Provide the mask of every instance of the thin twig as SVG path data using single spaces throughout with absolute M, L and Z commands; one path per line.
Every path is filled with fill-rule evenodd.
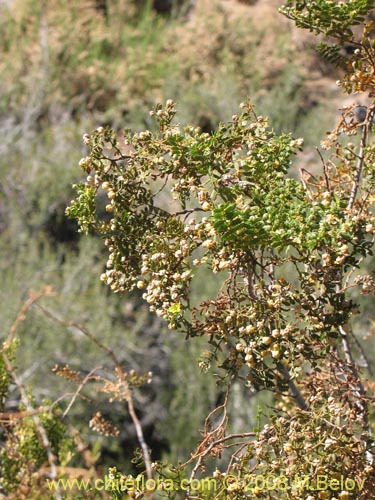
M 300 179 L 301 183 L 303 186 L 310 201 L 313 201 L 313 197 L 309 190 L 309 189 L 305 180 L 303 176 L 303 172 L 306 170 L 304 168 L 300 168 Z
M 316 150 L 321 160 L 323 167 L 323 169 L 325 180 L 327 191 L 331 192 L 330 185 L 329 177 L 328 173 L 327 164 L 322 155 L 322 154 L 318 148 L 317 146 L 316 149 Z
M 66 328 L 73 329 L 77 329 L 96 344 L 100 349 L 105 351 L 109 357 L 113 360 L 114 364 L 118 364 L 119 362 L 112 349 L 106 346 L 96 337 L 83 326 L 73 321 L 66 321 L 60 318 L 54 313 L 40 304 L 37 301 L 34 305 L 43 312 L 43 314 L 62 326 Z
M 354 204 L 359 187 L 360 182 L 363 168 L 365 148 L 366 148 L 368 135 L 375 111 L 375 105 L 371 105 L 367 110 L 366 118 L 362 127 L 362 131 L 360 145 L 356 165 L 356 169 L 355 173 L 351 192 L 348 205 L 348 209 L 352 209 Z
M 97 371 L 103 368 L 101 366 L 93 369 L 86 376 L 79 385 L 63 414 L 63 418 L 65 418 L 67 414 L 68 414 L 74 403 L 79 394 L 84 387 L 92 377 L 93 374 Z
M 27 299 L 20 309 L 16 318 L 11 327 L 4 346 L 4 350 L 8 348 L 14 339 L 16 333 L 19 327 L 20 323 L 25 320 L 27 311 L 31 308 L 31 306 L 37 302 L 41 297 L 46 296 L 51 296 L 55 295 L 51 286 L 47 286 L 40 292 L 30 291 Z
M 256 437 L 256 432 L 249 432 L 247 433 L 242 433 L 232 434 L 216 440 L 211 443 L 208 447 L 204 449 L 204 451 L 200 453 L 199 457 L 192 471 L 189 479 L 189 483 L 191 483 L 200 467 L 205 456 L 207 456 L 213 448 L 229 440 L 239 438 L 252 437 Z M 188 489 L 185 498 L 188 499 L 190 498 L 190 489 Z M 233 446 L 237 445 L 242 447 L 245 443 L 239 443 L 231 445 Z M 195 456 L 191 458 L 197 458 Z
M 39 414 L 42 411 L 36 411 L 31 402 L 28 394 L 23 384 L 21 379 L 16 372 L 12 362 L 9 357 L 7 352 L 13 341 L 20 323 L 24 321 L 27 313 L 31 306 L 35 304 L 41 297 L 55 295 L 51 286 L 47 286 L 40 292 L 30 291 L 27 299 L 20 309 L 16 318 L 11 327 L 1 353 L 4 362 L 7 370 L 11 376 L 20 393 L 22 402 L 26 408 L 27 412 L 33 420 L 42 445 L 46 452 L 51 471 L 50 476 L 53 480 L 57 480 L 57 473 L 56 458 L 52 451 L 51 445 L 46 431 L 42 424 Z M 56 500 L 61 500 L 62 498 L 59 485 L 56 491 Z M 44 411 L 50 411 L 50 407 L 46 407 Z
M 71 329 L 77 329 L 92 341 L 111 358 L 115 365 L 116 370 L 124 390 L 124 397 L 127 403 L 129 413 L 136 431 L 137 438 L 142 450 L 144 460 L 148 479 L 152 479 L 152 474 L 151 461 L 148 447 L 145 441 L 142 428 L 134 407 L 131 390 L 125 377 L 119 360 L 112 349 L 104 344 L 86 328 L 76 322 L 63 320 L 53 312 L 38 303 L 33 304 L 48 317 L 62 326 Z M 152 500 L 153 496 L 151 491 L 146 492 L 150 500 Z
M 375 380 L 375 372 L 372 366 L 372 362 L 369 359 L 362 345 L 354 333 L 350 335 L 359 351 L 361 356 L 365 363 L 365 367 L 368 371 L 373 379 Z
M 362 383 L 355 365 L 354 359 L 351 350 L 348 340 L 348 334 L 340 324 L 339 329 L 341 336 L 341 341 L 345 357 L 346 362 L 348 367 L 352 373 L 356 381 L 357 385 L 357 390 L 352 392 L 359 398 L 356 404 L 361 414 L 364 421 L 364 429 L 369 432 L 368 417 L 368 412 L 366 403 L 364 403 L 363 398 L 366 394 L 366 392 Z
M 195 212 L 200 212 L 204 211 L 204 209 L 199 207 L 198 207 L 191 209 L 187 209 L 176 212 L 175 213 L 174 215 L 185 215 L 185 214 L 189 215 Z
M 58 480 L 58 475 L 56 463 L 56 458 L 52 451 L 52 448 L 46 431 L 39 417 L 38 413 L 32 414 L 34 409 L 31 403 L 26 390 L 22 382 L 16 374 L 14 367 L 7 354 L 5 348 L 2 354 L 2 356 L 8 372 L 12 377 L 20 392 L 22 401 L 28 411 L 31 415 L 35 425 L 35 427 L 40 437 L 41 443 L 46 452 L 48 461 L 50 466 L 50 476 L 52 480 Z M 57 500 L 62 500 L 62 498 L 59 485 L 57 486 L 56 495 Z
M 35 415 L 44 413 L 48 411 L 52 411 L 56 403 L 49 406 L 45 406 L 38 408 L 26 411 L 6 412 L 0 412 L 0 423 L 4 425 L 10 423 L 14 420 L 28 418 Z

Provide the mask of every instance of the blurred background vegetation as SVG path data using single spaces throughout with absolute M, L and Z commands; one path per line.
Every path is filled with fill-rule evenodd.
M 81 135 L 107 123 L 120 131 L 125 127 L 137 130 L 150 127 L 148 111 L 156 103 L 170 98 L 178 102 L 179 122 L 198 125 L 207 132 L 237 111 L 239 103 L 249 95 L 256 104 L 259 114 L 269 115 L 274 128 L 305 137 L 307 146 L 299 161 L 305 165 L 311 162 L 313 147 L 334 124 L 340 96 L 335 85 L 337 74 L 315 54 L 311 37 L 298 31 L 276 11 L 281 2 L 274 0 L 201 0 L 191 1 L 81 0 L 3 0 L 0 4 L 0 195 L 1 272 L 0 300 L 1 334 L 5 338 L 30 289 L 40 290 L 46 283 L 53 286 L 58 295 L 43 299 L 43 304 L 61 318 L 82 324 L 114 350 L 127 369 L 154 372 L 153 383 L 135 393 L 135 400 L 147 440 L 156 458 L 164 457 L 174 461 L 186 459 L 199 436 L 205 416 L 224 396 L 210 375 L 200 375 L 196 361 L 203 347 L 199 339 L 187 342 L 178 333 L 167 330 L 160 320 L 149 315 L 138 293 L 123 298 L 112 294 L 98 279 L 106 260 L 103 244 L 98 239 L 79 235 L 73 222 L 65 218 L 64 211 L 72 196 L 72 184 L 83 178 L 77 162 L 87 153 Z M 21 343 L 17 355 L 17 369 L 25 385 L 31 386 L 37 402 L 47 398 L 53 401 L 71 389 L 66 381 L 58 378 L 51 371 L 55 364 L 68 364 L 87 373 L 96 366 L 108 363 L 101 352 L 78 331 L 67 329 L 32 308 L 18 330 Z M 70 413 L 70 421 L 96 449 L 101 464 L 121 466 L 128 461 L 137 445 L 134 430 L 123 406 L 116 403 L 109 405 L 101 394 L 91 394 L 91 399 L 77 401 Z M 234 427 L 239 431 L 256 425 L 259 399 L 237 387 L 231 402 Z M 121 430 L 120 439 L 99 437 L 87 424 L 96 410 L 111 418 Z M 214 279 L 202 271 L 196 289 L 197 301 L 207 288 L 218 286 Z M 16 390 L 8 397 L 7 408 L 18 407 Z M 263 393 L 263 403 L 270 399 Z

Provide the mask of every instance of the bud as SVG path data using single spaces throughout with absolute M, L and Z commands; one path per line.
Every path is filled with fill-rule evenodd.
M 81 160 L 79 161 L 79 165 L 81 168 L 85 168 L 89 165 L 90 161 L 90 157 L 86 156 L 87 157 L 81 158 Z
M 268 337 L 262 337 L 262 343 L 266 345 L 270 345 L 272 342 L 272 338 L 267 336 Z

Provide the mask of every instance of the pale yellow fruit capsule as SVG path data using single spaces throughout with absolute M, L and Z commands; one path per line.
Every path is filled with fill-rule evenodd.
M 347 253 L 349 248 L 348 245 L 345 244 L 343 245 L 338 249 L 343 253 L 345 254 Z
M 112 206 L 114 205 L 108 204 L 107 204 L 105 208 L 107 212 L 113 212 L 114 207 Z
M 210 240 L 206 240 L 202 243 L 202 247 L 205 248 L 212 248 L 210 247 L 214 246 L 214 241 Z
M 271 350 L 271 356 L 275 359 L 279 359 L 281 355 L 280 351 L 278 350 Z
M 283 447 L 284 451 L 287 453 L 289 453 L 293 451 L 293 448 L 291 444 L 290 443 L 286 443 Z
M 107 190 L 111 187 L 110 186 L 109 182 L 106 182 L 106 181 L 102 183 L 102 188 L 103 190 Z
M 202 205 L 203 210 L 205 211 L 209 211 L 211 208 L 211 204 L 209 202 L 205 201 Z
M 225 269 L 229 267 L 229 262 L 225 261 L 220 261 L 218 268 L 222 270 Z
M 89 187 L 93 187 L 95 185 L 95 181 L 93 177 L 89 176 L 88 176 L 86 180 L 86 185 Z
M 347 491 L 343 490 L 339 495 L 339 499 L 342 500 L 348 500 L 349 498 L 349 493 Z
M 84 167 L 88 166 L 88 165 L 90 161 L 90 157 L 83 157 L 85 158 L 81 158 L 80 162 L 79 160 L 79 165 L 80 167 Z

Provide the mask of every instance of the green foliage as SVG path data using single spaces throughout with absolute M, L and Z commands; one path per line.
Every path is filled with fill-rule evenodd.
M 9 386 L 11 382 L 11 375 L 7 367 L 6 362 L 4 358 L 3 353 L 4 351 L 10 362 L 14 362 L 15 354 L 18 344 L 14 339 L 11 345 L 5 344 L 4 343 L 0 351 L 0 411 L 3 411 L 6 398 L 8 397 Z
M 80 228 L 79 230 L 85 234 L 88 234 L 89 230 L 92 229 L 95 219 L 89 217 L 95 210 L 95 193 L 93 188 L 80 184 L 73 186 L 76 190 L 78 194 L 77 200 L 71 213 L 76 216 L 79 223 Z
M 308 29 L 318 35 L 323 33 L 327 36 L 331 36 L 339 38 L 341 42 L 354 40 L 353 26 L 363 23 L 367 14 L 375 7 L 375 2 L 372 0 L 355 0 L 349 1 L 321 0 L 314 1 L 296 0 L 288 0 L 286 5 L 280 9 L 283 14 L 294 20 L 297 26 L 304 29 Z
M 172 102 L 168 102 L 166 108 L 157 107 L 151 112 L 159 124 L 160 132 L 126 133 L 123 143 L 119 142 L 110 130 L 99 129 L 86 141 L 91 147 L 91 154 L 81 162 L 86 173 L 95 168 L 95 177 L 89 176 L 86 185 L 98 192 L 100 187 L 107 193 L 109 203 L 106 207 L 112 218 L 103 218 L 92 203 L 79 212 L 81 194 L 66 212 L 71 216 L 79 213 L 81 228 L 90 225 L 104 237 L 109 250 L 108 270 L 100 276 L 115 292 L 124 293 L 135 288 L 147 289 L 143 296 L 157 315 L 164 317 L 172 328 L 181 327 L 191 336 L 207 334 L 213 324 L 222 325 L 211 336 L 212 354 L 203 365 L 218 356 L 227 375 L 235 372 L 245 360 L 251 369 L 250 379 L 257 386 L 283 384 L 273 373 L 281 358 L 308 359 L 314 364 L 327 350 L 338 326 L 347 323 L 355 304 L 337 298 L 336 287 L 326 279 L 328 261 L 332 273 L 358 266 L 359 260 L 371 251 L 372 242 L 366 239 L 369 215 L 359 214 L 353 219 L 347 209 L 350 192 L 340 189 L 328 192 L 323 184 L 316 193 L 310 194 L 301 183 L 286 177 L 292 153 L 303 144 L 301 140 L 293 140 L 287 135 L 275 135 L 262 117 L 257 117 L 250 103 L 242 105 L 242 115 L 235 115 L 230 123 L 220 125 L 213 134 L 202 133 L 198 128 L 186 127 L 182 130 L 172 122 L 175 113 Z M 266 256 L 266 261 L 276 266 L 290 260 L 295 266 L 301 281 L 300 287 L 287 282 L 280 271 L 276 287 L 265 286 L 263 281 L 254 293 L 259 302 L 246 298 L 248 285 L 241 286 L 232 278 L 238 294 L 231 298 L 238 303 L 237 313 L 228 311 L 229 304 L 224 297 L 203 303 L 199 313 L 194 313 L 193 321 L 189 320 L 190 285 L 196 267 L 207 261 L 215 271 L 231 269 L 250 269 L 249 253 L 273 250 L 281 252 L 279 257 Z M 173 213 L 160 208 L 156 200 L 164 188 L 172 191 L 179 204 Z M 238 339 L 238 330 L 245 341 L 223 355 L 219 353 L 225 345 L 230 345 Z M 183 222 L 199 211 L 210 213 L 210 218 Z M 290 314 L 289 308 L 302 301 L 304 305 L 300 313 L 295 310 Z M 257 329 L 258 342 L 249 340 Z M 298 349 L 293 347 L 297 335 L 300 340 Z M 271 366 L 267 354 L 274 360 Z M 316 342 L 315 350 L 309 345 Z
M 329 42 L 321 42 L 318 46 L 318 52 L 330 62 L 343 68 L 346 73 L 342 85 L 347 93 L 357 91 L 363 92 L 371 88 L 372 72 L 372 63 L 374 51 L 373 32 L 373 21 L 368 20 L 368 15 L 375 6 L 375 2 L 371 0 L 358 0 L 348 1 L 322 0 L 311 2 L 289 0 L 286 5 L 279 10 L 295 22 L 298 27 L 308 29 L 317 35 L 323 34 L 328 38 Z M 346 43 L 354 49 L 352 55 L 343 55 L 342 49 Z M 355 31 L 357 27 L 363 32 L 360 40 Z
M 6 439 L 0 452 L 1 464 L 0 468 L 2 480 L 1 485 L 6 492 L 18 491 L 20 484 L 31 492 L 44 489 L 44 485 L 40 485 L 37 471 L 44 466 L 48 466 L 48 459 L 46 446 L 42 444 L 42 440 L 38 428 L 40 424 L 45 429 L 47 438 L 50 444 L 50 449 L 57 458 L 59 463 L 63 465 L 70 460 L 74 447 L 73 438 L 69 434 L 66 427 L 61 418 L 61 412 L 57 409 L 50 411 L 51 401 L 45 401 L 41 406 L 34 405 L 39 418 L 39 425 L 31 415 L 20 419 L 15 419 L 6 431 Z M 28 413 L 27 409 L 21 406 L 19 411 Z

